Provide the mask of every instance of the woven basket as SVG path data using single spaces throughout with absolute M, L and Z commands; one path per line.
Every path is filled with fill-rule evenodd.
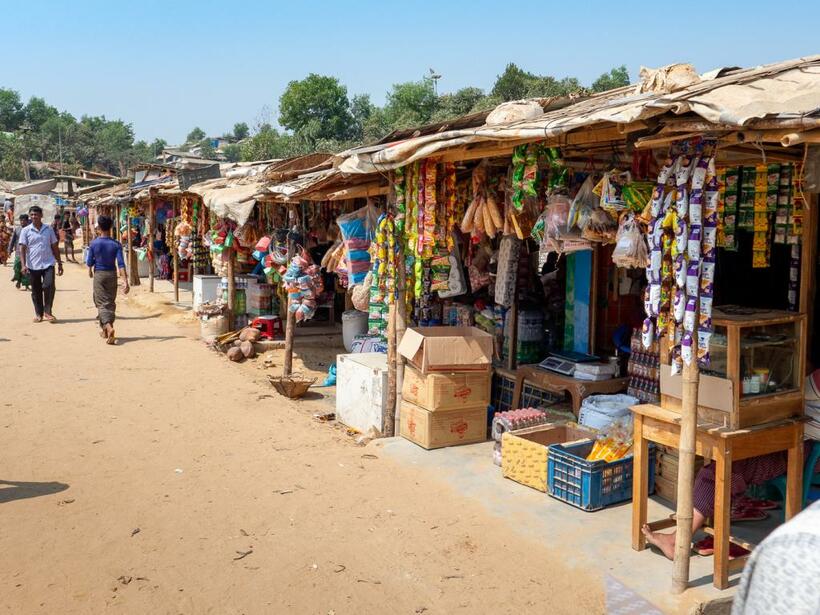
M 296 399 L 301 398 L 316 381 L 316 378 L 306 378 L 299 374 L 294 374 L 290 376 L 268 376 L 269 380 L 276 390 L 282 395 L 292 399 Z

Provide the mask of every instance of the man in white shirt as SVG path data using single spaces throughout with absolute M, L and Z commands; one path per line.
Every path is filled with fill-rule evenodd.
M 58 246 L 58 239 L 51 226 L 42 224 L 42 209 L 38 206 L 32 206 L 29 211 L 31 224 L 22 229 L 19 240 L 20 254 L 24 275 L 28 275 L 31 282 L 32 299 L 35 310 L 34 322 L 38 323 L 44 320 L 48 322 L 56 322 L 52 309 L 55 292 L 55 262 L 57 266 L 57 275 L 63 275 L 63 265 Z

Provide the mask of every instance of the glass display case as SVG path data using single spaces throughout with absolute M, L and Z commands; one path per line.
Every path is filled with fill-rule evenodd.
M 803 394 L 806 329 L 806 315 L 782 311 L 764 311 L 727 306 L 715 309 L 712 318 L 714 332 L 710 341 L 710 367 L 701 369 L 698 404 L 700 416 L 705 420 L 739 429 L 803 414 Z M 662 402 L 667 402 L 674 407 L 679 405 L 677 382 L 667 379 L 673 386 L 662 387 Z

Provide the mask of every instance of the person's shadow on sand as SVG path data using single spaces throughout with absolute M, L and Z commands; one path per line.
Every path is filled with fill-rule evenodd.
M 6 503 L 11 501 L 43 496 L 58 493 L 67 489 L 69 485 L 64 483 L 56 482 L 26 482 L 8 481 L 0 479 L 0 504 Z

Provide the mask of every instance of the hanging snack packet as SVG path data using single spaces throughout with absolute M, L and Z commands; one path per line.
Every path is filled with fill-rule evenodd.
M 682 289 L 686 287 L 687 269 L 687 262 L 685 254 L 681 252 L 675 259 L 673 265 L 673 271 L 675 279 L 675 283 L 677 287 Z
M 687 269 L 686 284 L 686 293 L 688 297 L 697 297 L 699 286 L 699 267 L 697 261 L 690 261 Z
M 693 225 L 690 228 L 689 237 L 687 247 L 687 254 L 690 261 L 699 261 L 701 257 L 701 249 L 702 227 Z
M 681 357 L 683 361 L 686 366 L 691 365 L 693 357 L 693 341 L 691 333 L 687 331 L 683 335 L 680 346 Z
M 654 341 L 654 327 L 653 323 L 651 319 L 647 317 L 643 322 L 642 329 L 642 341 L 644 349 L 649 349 L 652 345 Z
M 677 324 L 681 324 L 683 321 L 687 301 L 686 300 L 686 296 L 681 288 L 675 288 L 674 292 L 673 307 L 673 313 L 674 319 Z
M 691 334 L 696 330 L 696 320 L 697 300 L 694 298 L 687 299 L 683 322 L 684 331 Z

